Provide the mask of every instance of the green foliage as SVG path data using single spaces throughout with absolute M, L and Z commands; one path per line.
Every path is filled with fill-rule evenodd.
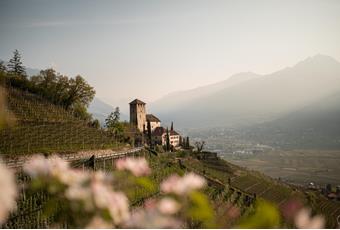
M 1 60 L 0 63 L 0 73 L 5 73 L 7 71 L 6 67 L 4 63 L 5 62 Z
M 6 88 L 7 104 L 16 119 L 15 125 L 6 128 L 0 131 L 0 154 L 20 154 L 40 152 L 44 151 L 48 153 L 56 151 L 74 151 L 90 149 L 98 149 L 114 147 L 120 144 L 105 132 L 94 127 L 76 117 L 70 112 L 59 106 L 54 105 L 43 99 L 35 95 L 12 88 Z
M 98 129 L 100 128 L 100 123 L 98 119 L 94 119 L 92 122 L 91 120 L 89 124 L 90 126 L 91 127 Z
M 170 137 L 168 127 L 166 130 L 166 151 L 170 151 Z
M 193 191 L 189 196 L 189 207 L 186 214 L 189 219 L 193 219 L 194 221 L 199 223 L 203 225 L 203 227 L 208 228 L 210 228 L 215 227 L 214 222 L 215 222 L 214 217 L 214 213 L 208 199 L 205 194 L 202 193 L 197 191 Z
M 74 78 L 69 78 L 56 72 L 55 70 L 51 69 L 47 69 L 45 70 L 41 70 L 39 74 L 31 77 L 32 78 L 21 77 L 25 75 L 12 74 L 14 73 L 10 72 L 7 74 L 2 73 L 4 78 L 6 81 L 7 85 L 19 89 L 41 96 L 45 99 L 52 103 L 63 107 L 74 112 L 74 113 L 80 117 L 84 117 L 84 119 L 91 119 L 90 115 L 87 112 L 87 108 L 89 104 L 93 99 L 95 94 L 95 90 L 86 82 L 84 78 L 78 75 Z
M 120 114 L 119 107 L 116 107 L 115 111 L 110 113 L 110 114 L 105 120 L 105 125 L 109 133 L 110 133 L 116 138 L 121 140 L 123 138 L 124 130 L 124 124 L 119 121 L 120 117 Z
M 248 216 L 241 220 L 238 226 L 240 228 L 249 228 L 247 229 L 254 228 L 278 228 L 280 225 L 281 220 L 280 219 L 280 214 L 278 208 L 273 204 L 269 202 L 262 200 L 258 200 L 255 205 L 255 211 L 249 216 Z
M 13 52 L 13 56 L 9 61 L 8 68 L 8 72 L 16 76 L 24 78 L 25 77 L 26 77 L 25 67 L 22 64 L 21 60 L 21 56 L 18 50 L 17 49 Z
M 156 192 L 156 188 L 157 188 L 155 184 L 150 179 L 146 177 L 139 177 L 141 178 L 136 178 L 135 183 L 136 181 L 136 184 L 140 186 L 146 190 L 151 193 L 155 193 Z

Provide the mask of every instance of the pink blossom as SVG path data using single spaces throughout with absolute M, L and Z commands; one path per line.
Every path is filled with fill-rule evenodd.
M 155 209 L 136 209 L 131 215 L 131 216 L 127 222 L 125 222 L 124 227 L 127 228 L 142 228 L 146 229 L 169 228 L 180 228 L 182 224 L 183 223 L 176 218 L 170 216 L 164 215 Z
M 180 207 L 179 203 L 177 202 L 173 199 L 169 198 L 163 198 L 163 199 L 159 201 L 158 206 L 159 211 L 164 214 L 171 215 L 177 213 L 179 211 Z
M 193 173 L 189 173 L 182 177 L 182 178 L 177 175 L 173 175 L 171 176 L 161 183 L 161 191 L 165 193 L 173 193 L 179 195 L 183 195 L 188 193 L 192 191 L 193 190 L 199 189 L 205 186 L 206 182 L 204 178 Z
M 154 198 L 148 198 L 150 199 L 146 199 L 143 206 L 144 206 L 145 209 L 155 209 L 157 206 L 157 200 Z
M 85 183 L 85 182 L 90 180 L 90 176 L 88 172 L 86 171 L 84 172 L 80 170 L 74 169 L 68 169 L 64 171 L 62 171 L 58 170 L 54 171 L 54 176 L 60 180 L 63 184 L 71 186 L 73 185 L 77 185 Z
M 226 216 L 229 217 L 227 218 L 232 220 L 238 218 L 240 215 L 240 209 L 236 206 L 231 203 L 228 203 L 226 209 L 227 209 Z
M 143 176 L 148 175 L 151 173 L 151 169 L 149 167 L 148 162 L 144 159 L 146 158 L 121 158 L 123 159 L 118 159 L 115 164 L 116 164 L 116 168 L 119 170 L 127 170 L 131 172 L 134 176 Z
M 69 169 L 69 163 L 56 156 L 53 156 L 49 158 L 48 159 L 40 155 L 34 155 L 29 161 L 24 164 L 24 171 L 29 175 L 34 178 L 34 177 L 43 176 L 56 176 L 61 178 L 65 178 L 65 174 L 68 175 L 67 173 Z
M 24 164 L 23 168 L 25 172 L 29 175 L 34 178 L 38 176 L 47 176 L 50 172 L 50 164 L 49 164 L 47 159 L 44 157 L 40 155 L 34 155 L 29 161 Z
M 129 210 L 129 207 L 128 200 L 124 193 L 120 192 L 112 192 L 109 201 L 109 211 L 113 219 L 115 224 L 120 224 L 130 218 Z
M 293 220 L 296 215 L 303 207 L 303 205 L 301 201 L 295 198 L 293 198 L 282 204 L 282 206 L 280 207 L 283 217 L 287 220 Z
M 0 165 L 0 224 L 4 223 L 8 216 L 9 212 L 15 210 L 16 206 L 16 199 L 18 194 L 14 176 L 15 175 L 1 164 Z
M 313 217 L 311 217 L 311 211 L 310 209 L 302 208 L 297 214 L 295 217 L 295 224 L 297 228 L 304 229 L 320 229 L 324 228 L 325 224 L 325 220 L 324 219 L 321 215 L 317 215 Z
M 129 206 L 127 197 L 123 193 L 119 192 L 115 192 L 106 185 L 102 183 L 99 181 L 93 181 L 91 186 L 93 194 L 93 198 L 95 203 L 95 206 L 100 209 L 108 209 L 112 218 L 113 219 L 115 224 L 119 224 L 124 221 L 129 217 Z

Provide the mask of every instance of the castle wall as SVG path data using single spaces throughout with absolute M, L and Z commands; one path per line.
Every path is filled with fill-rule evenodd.
M 141 104 L 130 104 L 130 123 L 134 125 L 142 132 L 143 132 L 145 125 L 145 129 L 147 128 L 146 125 L 146 112 L 145 105 Z

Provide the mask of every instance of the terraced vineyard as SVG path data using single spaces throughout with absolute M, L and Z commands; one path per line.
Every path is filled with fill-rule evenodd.
M 326 218 L 326 226 L 334 228 L 338 225 L 336 219 L 340 214 L 340 202 L 335 201 L 331 201 L 323 197 L 319 194 L 314 194 L 314 200 L 312 203 L 303 191 L 292 186 L 287 185 L 278 181 L 256 172 L 244 170 L 237 166 L 228 163 L 220 159 L 212 160 L 198 160 L 195 158 L 189 158 L 187 159 L 183 159 L 183 164 L 196 171 L 217 179 L 226 184 L 230 183 L 231 187 L 238 189 L 243 193 L 248 194 L 256 194 L 256 196 L 275 203 L 279 206 L 291 198 L 300 198 L 305 203 L 313 208 L 313 212 L 323 214 Z
M 326 218 L 327 226 L 338 226 L 337 219 L 340 215 L 340 202 L 338 201 L 331 201 L 321 196 L 314 196 L 315 201 L 314 199 L 313 209 L 317 210 L 319 212 L 324 214 Z
M 13 127 L 7 128 L 0 131 L 0 154 L 19 154 L 41 152 L 68 151 L 72 151 L 88 149 L 102 149 L 117 146 L 118 144 L 113 138 L 107 135 L 104 131 L 94 128 L 88 126 L 85 122 L 78 119 L 72 114 L 61 107 L 54 105 L 35 95 L 8 87 L 7 92 L 7 98 L 9 110 L 13 113 L 17 122 Z

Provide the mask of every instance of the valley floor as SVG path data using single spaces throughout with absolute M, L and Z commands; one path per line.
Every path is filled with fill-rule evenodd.
M 285 181 L 293 184 L 306 185 L 311 182 L 315 183 L 322 186 L 329 183 L 333 185 L 340 185 L 340 150 L 335 151 L 303 150 L 293 150 L 289 151 L 279 150 L 270 151 L 248 155 L 223 154 L 223 158 L 237 165 L 262 172 L 265 174 L 274 178 L 280 178 Z

